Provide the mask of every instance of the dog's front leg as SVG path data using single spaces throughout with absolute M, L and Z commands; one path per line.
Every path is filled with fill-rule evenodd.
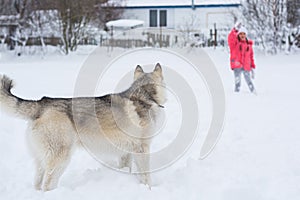
M 142 143 L 134 156 L 135 161 L 137 169 L 138 176 L 140 180 L 140 182 L 146 185 L 148 185 L 149 189 L 151 189 L 151 185 L 150 168 L 150 158 L 149 151 L 150 153 L 149 144 L 145 143 Z
M 41 190 L 42 188 L 43 179 L 44 179 L 45 170 L 41 160 L 40 159 L 36 159 L 35 161 L 36 167 L 35 179 L 34 184 L 36 190 Z

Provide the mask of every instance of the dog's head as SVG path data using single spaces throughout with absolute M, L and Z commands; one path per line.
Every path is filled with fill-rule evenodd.
M 142 88 L 146 93 L 150 95 L 149 98 L 153 98 L 153 101 L 159 105 L 161 105 L 165 103 L 165 86 L 162 69 L 161 65 L 157 62 L 153 71 L 149 73 L 144 72 L 144 71 L 140 65 L 137 65 L 137 66 L 134 73 L 134 83 L 138 88 Z

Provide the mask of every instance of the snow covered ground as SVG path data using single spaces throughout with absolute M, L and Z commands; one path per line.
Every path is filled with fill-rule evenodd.
M 10 117 L 0 111 L 0 198 L 5 200 L 22 199 L 38 200 L 43 199 L 141 199 L 145 200 L 152 199 L 163 200 L 167 199 L 216 200 L 297 200 L 300 195 L 300 128 L 297 121 L 300 117 L 299 103 L 300 97 L 300 91 L 297 87 L 300 83 L 300 58 L 299 54 L 269 56 L 261 54 L 256 54 L 256 77 L 254 81 L 258 94 L 257 96 L 250 94 L 243 81 L 241 93 L 233 93 L 233 75 L 228 62 L 228 51 L 221 49 L 205 49 L 217 68 L 224 85 L 226 97 L 226 119 L 222 137 L 212 153 L 205 160 L 198 160 L 200 149 L 209 125 L 211 114 L 209 96 L 202 81 L 191 68 L 180 66 L 179 60 L 160 57 L 160 53 L 156 55 L 163 64 L 171 66 L 185 77 L 191 77 L 188 81 L 196 95 L 200 112 L 200 122 L 199 133 L 195 141 L 183 157 L 172 165 L 152 174 L 154 185 L 151 190 L 139 183 L 134 176 L 128 174 L 115 171 L 100 164 L 86 152 L 81 150 L 76 151 L 69 166 L 63 176 L 57 189 L 46 193 L 35 191 L 32 184 L 34 172 L 34 166 L 26 145 L 26 121 Z M 45 56 L 25 56 L 17 57 L 12 54 L 2 52 L 0 60 L 0 74 L 6 74 L 15 80 L 16 85 L 13 92 L 20 97 L 30 99 L 38 99 L 43 96 L 62 97 L 69 97 L 73 95 L 77 76 L 93 47 L 88 47 L 68 56 L 49 54 Z M 180 116 L 180 106 L 175 97 L 169 92 L 169 100 L 166 105 L 167 122 L 163 134 L 154 141 L 154 148 L 162 148 L 176 137 L 177 121 Z M 99 95 L 110 92 L 122 76 L 134 68 L 135 61 L 123 56 L 124 67 L 116 67 L 118 63 L 108 70 L 103 85 L 99 90 Z M 99 67 L 103 62 L 107 62 L 114 56 L 126 52 L 122 49 L 116 49 L 111 53 L 107 53 L 107 48 L 99 49 Z M 186 52 L 195 57 L 199 56 L 200 49 L 190 49 Z M 149 55 L 142 55 L 146 63 Z

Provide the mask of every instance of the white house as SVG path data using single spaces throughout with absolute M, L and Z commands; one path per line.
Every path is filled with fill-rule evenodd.
M 124 0 L 122 6 L 124 9 L 124 18 L 129 19 L 136 19 L 144 21 L 144 27 L 165 27 L 171 29 L 180 30 L 185 27 L 191 27 L 206 33 L 216 25 L 218 29 L 227 28 L 233 26 L 234 22 L 234 17 L 232 13 L 237 11 L 240 4 L 240 0 Z

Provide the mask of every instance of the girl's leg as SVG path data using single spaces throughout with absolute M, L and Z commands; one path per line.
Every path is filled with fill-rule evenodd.
M 243 70 L 244 77 L 249 88 L 249 89 L 252 93 L 255 92 L 255 89 L 251 79 L 250 71 Z
M 239 92 L 240 91 L 241 81 L 241 75 L 242 69 L 240 68 L 236 68 L 235 70 L 234 68 L 234 72 L 235 86 L 235 92 Z

